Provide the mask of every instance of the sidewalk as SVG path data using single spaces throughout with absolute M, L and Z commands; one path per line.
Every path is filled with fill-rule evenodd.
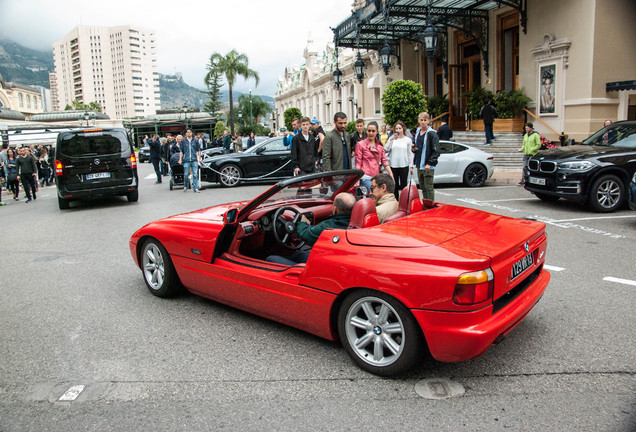
M 494 172 L 492 177 L 486 181 L 486 184 L 495 185 L 516 185 L 521 179 L 521 169 L 504 169 L 495 167 Z

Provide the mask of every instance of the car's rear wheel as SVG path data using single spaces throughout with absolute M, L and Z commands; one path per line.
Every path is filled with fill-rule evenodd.
M 555 202 L 559 200 L 561 198 L 558 196 L 550 195 L 542 193 L 534 192 L 535 196 L 541 200 L 545 202 Z
M 339 310 L 338 327 L 340 338 L 349 356 L 363 369 L 376 375 L 387 376 L 403 373 L 412 367 L 421 356 L 424 340 L 421 329 L 410 311 L 401 303 L 395 299 L 383 293 L 365 289 L 356 291 L 345 298 Z
M 164 246 L 157 239 L 149 239 L 142 245 L 141 256 L 141 268 L 147 286 L 152 294 L 159 297 L 172 297 L 180 293 L 181 287 L 173 264 Z
M 241 171 L 239 167 L 233 164 L 228 164 L 223 166 L 220 170 L 219 180 L 222 186 L 227 187 L 234 187 L 240 185 Z
M 139 189 L 136 189 L 132 191 L 129 191 L 126 195 L 129 202 L 137 202 L 139 197 L 138 190 Z
M 488 175 L 486 167 L 480 163 L 471 163 L 466 169 L 464 173 L 463 180 L 464 184 L 469 187 L 480 187 L 484 184 L 487 179 L 487 175 Z
M 60 210 L 65 210 L 70 208 L 70 200 L 63 198 L 62 198 L 58 196 L 58 206 Z
M 622 181 L 617 177 L 613 175 L 603 175 L 594 182 L 590 190 L 590 205 L 598 212 L 612 212 L 620 208 L 625 198 L 625 188 Z

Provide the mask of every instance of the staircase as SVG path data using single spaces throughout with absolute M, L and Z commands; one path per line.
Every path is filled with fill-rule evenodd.
M 495 139 L 490 146 L 485 146 L 485 136 L 484 132 L 470 131 L 453 131 L 453 140 L 457 142 L 467 144 L 494 155 L 494 166 L 496 170 L 503 171 L 516 171 L 521 169 L 523 162 L 523 153 L 517 151 L 522 147 L 523 135 L 515 132 L 495 132 Z

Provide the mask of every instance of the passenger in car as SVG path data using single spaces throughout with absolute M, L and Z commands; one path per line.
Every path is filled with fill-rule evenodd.
M 308 246 L 313 247 L 322 232 L 326 229 L 346 229 L 349 225 L 353 208 L 356 202 L 356 198 L 351 193 L 340 193 L 335 197 L 332 210 L 332 216 L 316 225 L 312 226 L 307 218 L 303 216 L 296 229 L 298 234 L 301 238 Z M 266 261 L 292 266 L 298 263 L 302 263 L 307 262 L 311 249 L 297 251 L 288 258 L 277 255 L 271 255 L 266 258 Z
M 398 209 L 398 202 L 394 194 L 395 183 L 392 177 L 389 174 L 381 173 L 374 176 L 371 180 L 371 191 L 372 197 L 376 205 L 376 211 L 380 223 L 383 223 L 385 219 L 395 214 Z

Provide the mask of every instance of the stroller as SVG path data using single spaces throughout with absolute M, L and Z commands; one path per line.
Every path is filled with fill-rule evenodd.
M 171 157 L 170 162 L 170 176 L 169 187 L 171 192 L 175 186 L 184 186 L 184 173 L 183 166 L 177 162 L 179 162 L 179 154 L 177 153 Z M 188 182 L 188 188 L 190 188 L 190 182 Z

